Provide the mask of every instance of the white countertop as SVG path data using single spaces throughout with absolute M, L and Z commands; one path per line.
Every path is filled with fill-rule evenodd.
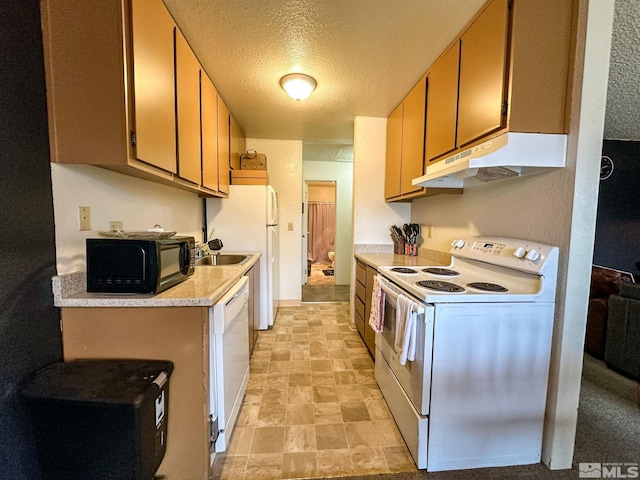
M 86 288 L 86 272 L 76 272 L 51 278 L 54 297 L 54 305 L 58 307 L 140 307 L 203 306 L 208 307 L 212 306 L 254 265 L 259 261 L 260 254 L 243 252 L 239 254 L 251 256 L 249 261 L 241 265 L 209 266 L 196 266 L 194 274 L 186 280 L 177 285 L 157 294 L 129 294 L 87 293 Z M 236 252 L 224 252 L 230 254 Z

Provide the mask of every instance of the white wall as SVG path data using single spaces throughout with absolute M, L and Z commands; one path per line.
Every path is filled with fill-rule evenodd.
M 157 224 L 168 230 L 173 230 L 182 235 L 191 235 L 200 241 L 202 237 L 202 201 L 196 194 L 92 166 L 82 165 L 51 164 L 56 238 L 57 270 L 59 275 L 73 272 L 86 270 L 85 238 L 98 237 L 97 231 L 108 229 L 108 222 L 113 220 L 122 221 L 125 230 L 145 230 Z M 91 210 L 91 231 L 79 231 L 77 206 L 88 206 Z
M 542 460 L 553 469 L 571 468 L 581 373 L 598 189 L 598 176 L 602 144 L 611 30 L 613 15 L 613 2 L 580 2 L 580 28 L 576 63 L 578 72 L 573 87 L 574 91 L 566 168 L 557 171 L 466 189 L 462 196 L 442 195 L 413 201 L 412 221 L 424 225 L 433 225 L 433 239 L 425 239 L 425 247 L 447 251 L 450 240 L 458 236 L 481 234 L 512 236 L 558 245 L 561 251 L 556 302 L 556 310 Z
M 353 245 L 392 245 L 389 227 L 394 224 L 400 225 L 410 221 L 411 204 L 403 202 L 399 203 L 385 203 L 383 198 L 385 174 L 386 150 L 386 118 L 362 117 L 356 117 L 354 124 L 353 198 Z
M 311 161 L 303 163 L 303 180 L 320 180 L 336 182 L 336 228 L 335 251 L 335 284 L 340 285 L 350 284 L 351 271 L 352 241 L 351 243 L 352 221 L 351 217 L 352 203 L 353 171 L 353 164 L 349 162 L 334 162 Z M 304 261 L 302 256 L 300 262 Z
M 300 304 L 301 298 L 301 276 L 300 272 L 301 246 L 301 224 L 302 216 L 301 212 L 302 194 L 302 141 L 261 139 L 247 138 L 246 148 L 255 150 L 259 153 L 266 153 L 269 182 L 277 192 L 279 201 L 279 235 L 280 241 L 279 250 L 280 254 L 279 273 L 279 297 L 280 305 L 293 305 Z M 290 222 L 293 226 L 293 231 L 287 230 Z

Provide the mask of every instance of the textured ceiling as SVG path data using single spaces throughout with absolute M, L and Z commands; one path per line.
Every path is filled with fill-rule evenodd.
M 350 161 L 353 153 L 340 148 L 353 143 L 353 120 L 355 116 L 386 117 L 444 49 L 486 1 L 479 0 L 163 0 L 248 138 L 302 139 L 304 160 L 329 160 Z M 640 139 L 640 112 L 638 100 L 640 93 L 640 44 L 639 40 L 640 0 L 617 0 L 616 5 L 605 138 Z M 309 99 L 299 103 L 290 99 L 278 85 L 282 75 L 297 71 L 312 75 L 319 85 Z

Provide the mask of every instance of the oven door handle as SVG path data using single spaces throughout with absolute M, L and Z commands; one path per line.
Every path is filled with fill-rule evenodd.
M 397 304 L 398 294 L 404 294 L 394 287 L 389 284 L 381 275 L 378 275 L 378 278 L 381 289 L 383 290 L 393 308 L 396 308 Z M 416 302 L 412 307 L 413 311 L 414 311 L 419 315 L 425 313 L 425 307 L 420 305 Z M 412 298 L 407 295 L 409 298 Z

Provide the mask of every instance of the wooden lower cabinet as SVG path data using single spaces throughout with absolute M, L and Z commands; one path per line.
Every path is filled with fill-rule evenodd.
M 249 277 L 248 317 L 249 317 L 248 325 L 249 333 L 249 352 L 251 355 L 253 351 L 258 338 L 260 322 L 260 262 L 258 261 L 245 275 Z
M 370 354 L 375 358 L 375 333 L 368 322 L 369 316 L 371 309 L 371 300 L 373 288 L 373 278 L 376 274 L 377 270 L 361 261 L 356 258 L 356 283 L 354 300 L 355 310 L 355 322 L 357 330 Z
M 89 308 L 62 308 L 61 321 L 64 360 L 85 359 L 147 359 L 170 360 L 175 364 L 169 382 L 167 450 L 164 459 L 157 472 L 168 480 L 205 480 L 209 478 L 210 464 L 209 441 L 209 309 L 205 307 L 130 307 L 114 308 L 93 307 Z

